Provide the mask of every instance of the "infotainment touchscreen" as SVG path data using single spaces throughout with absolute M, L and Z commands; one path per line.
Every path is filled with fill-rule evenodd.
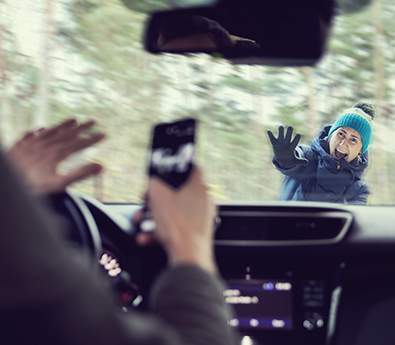
M 225 301 L 233 306 L 236 314 L 235 318 L 230 321 L 231 325 L 240 329 L 248 330 L 255 329 L 278 330 L 293 330 L 293 307 L 293 286 L 291 281 L 271 279 L 265 279 L 263 280 L 231 280 L 227 282 L 228 288 L 224 291 Z

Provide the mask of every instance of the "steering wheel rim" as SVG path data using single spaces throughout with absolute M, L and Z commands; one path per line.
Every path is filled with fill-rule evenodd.
M 70 231 L 69 233 L 71 241 L 76 242 L 86 251 L 96 259 L 95 264 L 102 253 L 102 244 L 100 234 L 96 222 L 87 206 L 79 195 L 73 192 L 68 191 L 64 191 L 49 195 L 49 201 L 55 212 L 68 222 Z

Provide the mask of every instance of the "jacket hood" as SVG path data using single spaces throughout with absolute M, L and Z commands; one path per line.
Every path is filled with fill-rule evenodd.
M 368 165 L 368 156 L 367 152 L 363 153 L 360 158 L 357 158 L 350 162 L 345 161 L 344 159 L 338 160 L 332 157 L 329 152 L 329 142 L 328 137 L 331 125 L 327 125 L 322 129 L 317 137 L 313 139 L 311 146 L 312 150 L 323 160 L 328 169 L 336 171 L 339 163 L 340 163 L 341 169 L 349 170 L 355 178 L 360 178 L 362 174 Z

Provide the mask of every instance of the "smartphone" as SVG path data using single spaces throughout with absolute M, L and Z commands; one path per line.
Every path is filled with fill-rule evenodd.
M 175 122 L 167 123 L 160 123 L 153 127 L 151 146 L 148 162 L 147 173 L 149 177 L 157 177 L 170 187 L 176 190 L 181 188 L 188 180 L 193 170 L 195 154 L 195 138 L 197 122 L 194 118 L 185 118 Z M 155 230 L 155 225 L 146 202 L 143 207 L 143 217 L 138 227 L 138 231 L 145 232 L 151 232 Z
M 153 128 L 151 150 L 148 167 L 148 173 L 149 177 L 157 177 L 174 189 L 179 189 L 188 179 L 193 169 L 193 164 L 195 152 L 195 142 L 196 120 L 192 118 L 187 118 L 171 123 L 160 123 Z

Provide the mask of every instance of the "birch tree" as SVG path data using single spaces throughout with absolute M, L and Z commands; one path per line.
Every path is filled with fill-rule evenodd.
M 50 109 L 50 90 L 52 74 L 52 55 L 53 41 L 55 30 L 55 12 L 56 0 L 45 0 L 44 15 L 43 32 L 41 46 L 40 77 L 39 92 L 38 105 L 34 121 L 34 127 L 43 127 L 47 122 Z

